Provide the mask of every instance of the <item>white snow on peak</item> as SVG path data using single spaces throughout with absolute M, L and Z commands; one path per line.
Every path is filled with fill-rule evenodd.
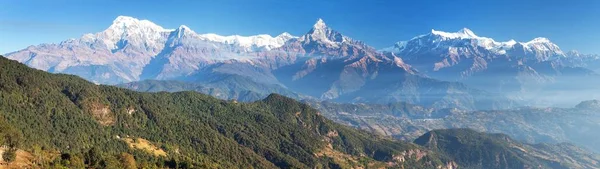
M 471 30 L 467 28 L 463 28 L 457 32 L 452 33 L 440 31 L 435 31 L 437 30 L 432 29 L 431 34 L 438 35 L 445 38 L 450 39 L 466 39 L 479 38 L 478 36 L 474 34 Z
M 333 47 L 338 47 L 340 43 L 351 41 L 351 39 L 336 32 L 329 28 L 322 19 L 319 18 L 315 24 L 314 24 L 312 29 L 309 32 L 309 33 L 299 38 L 299 41 L 311 41 L 327 45 Z
M 287 32 L 283 32 L 285 33 L 282 33 L 274 38 L 283 38 L 283 39 L 287 38 L 291 39 L 294 38 L 298 38 L 294 36 Z
M 543 37 L 539 37 L 532 40 L 528 42 L 518 42 L 512 39 L 508 41 L 504 42 L 498 42 L 490 38 L 484 37 L 480 37 L 467 28 L 463 28 L 457 32 L 451 33 L 440 31 L 432 30 L 431 34 L 441 36 L 442 40 L 463 39 L 472 39 L 477 41 L 477 45 L 501 54 L 506 53 L 506 49 L 512 48 L 514 45 L 519 44 L 523 45 L 527 50 L 548 51 L 553 51 L 558 54 L 562 54 L 563 53 L 558 46 L 554 44 L 548 39 Z M 424 37 L 422 35 L 418 37 Z
M 413 38 L 408 41 L 402 41 L 398 42 L 393 46 L 381 49 L 380 51 L 384 51 L 396 53 L 399 53 L 403 51 L 412 51 L 412 48 L 448 48 L 453 47 L 453 44 L 464 44 L 464 42 L 454 41 L 464 39 L 471 40 L 476 43 L 476 45 L 498 54 L 506 54 L 508 50 L 513 48 L 517 44 L 522 45 L 524 49 L 532 53 L 541 53 L 540 56 L 545 55 L 555 55 L 564 56 L 564 54 L 556 44 L 554 44 L 546 38 L 540 37 L 527 42 L 518 42 L 512 39 L 505 42 L 498 42 L 491 38 L 477 36 L 474 32 L 467 28 L 464 28 L 456 32 L 448 32 L 432 30 L 430 34 L 420 35 Z M 406 48 L 406 44 L 411 44 L 411 48 Z M 434 39 L 430 39 L 433 35 Z
M 200 38 L 209 41 L 217 42 L 226 44 L 231 45 L 238 45 L 247 49 L 247 50 L 251 50 L 253 48 L 263 48 L 267 50 L 271 50 L 271 49 L 283 46 L 289 39 L 299 38 L 286 32 L 284 32 L 278 36 L 274 37 L 267 34 L 262 34 L 251 36 L 242 36 L 238 35 L 224 36 L 219 35 L 210 33 L 208 34 L 203 34 L 199 35 Z
M 518 42 L 513 39 L 510 40 L 506 42 L 501 42 L 505 45 L 508 46 L 512 46 L 518 43 Z
M 458 32 L 469 36 L 472 37 L 477 37 L 471 30 L 467 28 L 464 28 L 459 31 Z
M 191 35 L 193 36 L 197 34 L 191 29 L 185 25 L 181 25 L 175 30 L 177 34 L 177 38 L 181 38 L 187 35 Z
M 88 43 L 101 42 L 110 50 L 122 48 L 125 41 L 128 44 L 140 46 L 145 48 L 156 49 L 160 49 L 164 47 L 164 43 L 170 33 L 176 33 L 174 38 L 190 37 L 199 38 L 200 40 L 204 40 L 242 47 L 246 51 L 251 51 L 255 49 L 263 49 L 270 50 L 274 48 L 281 47 L 287 40 L 298 38 L 286 32 L 274 37 L 266 34 L 262 34 L 253 36 L 242 36 L 238 35 L 224 36 L 210 33 L 206 34 L 198 34 L 186 25 L 182 25 L 175 29 L 166 29 L 148 20 L 142 20 L 127 16 L 118 16 L 113 22 L 111 26 L 104 31 L 94 34 L 86 34 L 81 37 L 81 41 Z
M 192 31 L 188 26 L 184 25 L 180 25 L 178 28 L 179 30 Z
M 106 30 L 125 31 L 133 31 L 129 33 L 145 33 L 149 31 L 165 32 L 169 32 L 174 30 L 172 29 L 165 29 L 162 27 L 150 21 L 146 20 L 139 20 L 139 19 L 127 16 L 119 16 L 113 21 L 112 25 Z
M 540 43 L 550 43 L 552 42 L 548 39 L 544 37 L 537 37 L 530 41 L 525 43 L 525 44 Z
M 451 33 L 447 32 L 432 30 L 431 34 L 439 36 L 442 41 L 448 40 L 461 39 L 470 39 L 475 40 L 478 46 L 483 47 L 489 50 L 493 50 L 499 53 L 504 53 L 503 48 L 511 47 L 516 43 L 512 42 L 497 42 L 491 38 L 477 36 L 474 32 L 467 28 L 464 28 L 456 32 Z M 424 35 L 423 35 L 419 37 L 424 37 Z
M 552 43 L 549 39 L 542 37 L 537 37 L 539 38 L 535 38 L 529 42 L 521 43 L 525 48 L 529 50 L 533 50 L 547 52 L 552 52 L 559 55 L 564 56 L 565 56 L 564 52 L 560 50 L 560 49 L 556 44 Z
M 327 27 L 327 26 L 324 21 L 320 18 L 318 18 L 317 22 L 313 25 L 313 29 L 326 29 Z
M 127 41 L 128 44 L 143 46 L 156 49 L 162 48 L 163 33 L 167 33 L 173 31 L 173 29 L 166 29 L 150 21 L 146 20 L 139 20 L 139 19 L 127 16 L 118 16 L 107 29 L 101 32 L 94 34 L 86 34 L 82 36 L 81 41 L 91 43 L 98 41 L 104 44 L 110 50 L 117 49 L 123 47 L 123 41 Z

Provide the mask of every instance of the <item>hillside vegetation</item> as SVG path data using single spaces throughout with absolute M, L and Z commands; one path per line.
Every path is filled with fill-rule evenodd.
M 600 168 L 599 162 L 599 156 L 584 151 L 572 145 L 566 143 L 553 145 L 549 144 L 539 144 L 535 145 L 527 144 L 523 144 L 515 141 L 505 134 L 490 134 L 482 133 L 469 129 L 447 129 L 443 130 L 435 130 L 427 133 L 415 140 L 415 143 L 429 148 L 446 155 L 454 160 L 462 167 L 476 169 L 480 168 L 493 169 L 535 168 Z
M 24 137 L 15 148 L 26 150 L 34 155 L 34 165 L 43 168 L 59 167 L 78 168 L 84 167 L 95 168 L 161 168 L 165 167 L 176 168 L 362 168 L 366 166 L 413 168 L 428 168 L 453 167 L 453 163 L 414 144 L 395 141 L 340 125 L 326 119 L 309 106 L 279 95 L 270 95 L 263 100 L 251 103 L 228 102 L 194 92 L 162 93 L 141 93 L 115 87 L 94 84 L 72 75 L 52 74 L 29 68 L 17 62 L 0 57 L 0 116 L 5 119 L 5 124 L 15 129 L 16 136 L 10 138 Z

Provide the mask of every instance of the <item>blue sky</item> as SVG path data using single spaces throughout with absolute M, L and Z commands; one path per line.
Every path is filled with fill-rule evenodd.
M 417 35 L 428 33 L 432 29 L 454 32 L 464 27 L 468 27 L 480 36 L 491 37 L 498 41 L 514 39 L 518 41 L 527 41 L 536 37 L 546 37 L 560 46 L 565 51 L 575 49 L 585 53 L 600 53 L 600 0 L 506 0 L 502 1 L 490 0 L 424 0 L 414 1 L 370 0 L 353 1 L 313 0 L 264 0 L 260 1 L 244 0 L 176 0 L 166 1 L 132 0 L 0 0 L 0 53 L 7 53 L 40 43 L 56 43 L 69 38 L 79 38 L 83 33 L 99 32 L 108 27 L 117 16 L 124 15 L 150 20 L 166 28 L 175 28 L 183 23 L 199 33 L 206 33 L 251 35 L 264 33 L 277 35 L 283 32 L 299 35 L 306 33 L 318 18 L 322 18 L 331 27 L 355 39 L 361 40 L 377 48 L 389 46 L 397 41 L 409 39 Z

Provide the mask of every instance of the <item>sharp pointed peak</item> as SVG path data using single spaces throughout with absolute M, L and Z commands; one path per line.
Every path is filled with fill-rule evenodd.
M 185 25 L 180 25 L 178 28 L 179 31 L 189 31 L 193 32 L 194 31 L 187 26 Z
M 318 18 L 316 22 L 313 26 L 314 29 L 323 29 L 327 28 L 327 26 L 323 20 L 324 19 Z
M 277 36 L 291 36 L 291 34 L 287 32 L 284 32 L 279 35 Z
M 176 30 L 178 38 L 179 37 L 181 37 L 185 35 L 191 34 L 195 34 L 195 32 L 187 26 L 185 25 L 180 25 Z
M 287 32 L 284 32 L 280 34 L 275 37 L 283 37 L 290 38 L 294 38 L 297 36 L 294 36 Z
M 465 28 L 460 29 L 457 33 L 461 33 L 475 37 L 476 37 L 475 33 L 471 30 L 465 27 Z

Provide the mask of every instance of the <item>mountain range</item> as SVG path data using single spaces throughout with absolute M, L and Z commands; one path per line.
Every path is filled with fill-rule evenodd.
M 432 30 L 431 33 L 418 36 L 407 41 L 401 41 L 390 47 L 382 49 L 381 51 L 393 53 L 403 58 L 405 62 L 431 77 L 442 80 L 461 82 L 474 87 L 495 93 L 504 93 L 512 99 L 537 102 L 547 102 L 562 106 L 567 105 L 571 106 L 582 100 L 597 98 L 591 90 L 595 90 L 595 86 L 598 82 L 597 64 L 598 58 L 594 55 L 584 55 L 574 51 L 564 52 L 547 38 L 539 37 L 527 42 L 518 42 L 514 40 L 503 42 L 498 42 L 491 38 L 478 36 L 466 27 L 457 32 L 451 33 Z M 568 93 L 571 97 L 564 97 Z M 545 104 L 534 104 L 546 106 Z M 581 61 L 585 60 L 585 64 Z
M 598 57 L 563 51 L 546 38 L 537 38 L 528 42 L 497 42 L 490 38 L 481 37 L 466 28 L 454 33 L 433 30 L 429 33 L 396 44 L 390 47 L 378 50 L 362 42 L 346 36 L 328 27 L 320 18 L 306 34 L 299 36 L 283 33 L 275 37 L 268 35 L 245 36 L 233 35 L 199 34 L 184 25 L 174 29 L 166 29 L 149 21 L 119 15 L 106 30 L 55 44 L 43 44 L 6 54 L 7 58 L 19 61 L 31 67 L 55 73 L 74 74 L 96 83 L 105 84 L 115 84 L 143 91 L 153 91 L 139 86 L 152 86 L 142 83 L 188 83 L 184 86 L 206 86 L 204 90 L 197 90 L 193 88 L 163 89 L 167 91 L 194 90 L 212 94 L 224 99 L 235 99 L 247 101 L 258 100 L 274 92 L 281 93 L 287 96 L 344 102 L 389 103 L 401 101 L 440 108 L 453 107 L 467 110 L 512 108 L 524 105 L 573 104 L 573 100 L 585 100 L 595 97 L 592 87 L 597 83 L 590 79 L 597 77 Z M 558 97 L 564 92 L 572 92 L 564 88 L 579 89 L 573 98 Z M 587 80 L 587 83 L 572 83 L 579 80 Z M 256 87 L 249 87 L 245 84 L 252 84 Z

